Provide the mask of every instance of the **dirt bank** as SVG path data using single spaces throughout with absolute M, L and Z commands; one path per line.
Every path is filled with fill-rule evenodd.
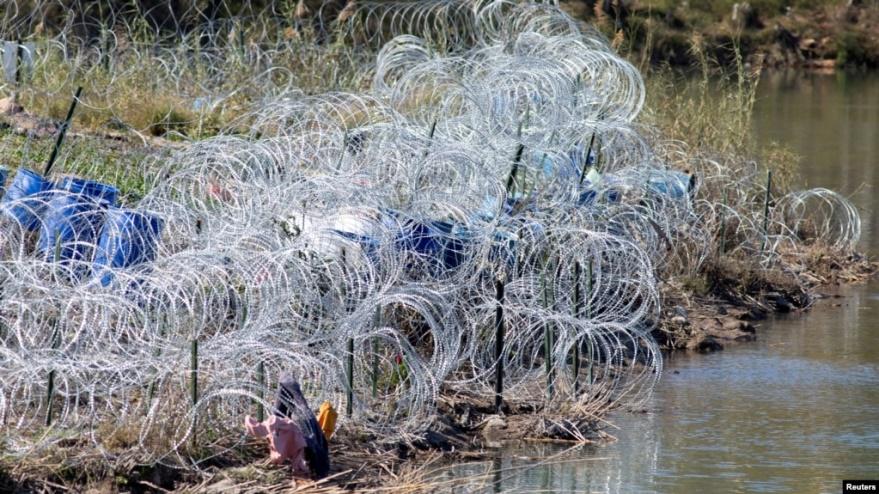
M 611 37 L 617 37 L 623 51 L 629 50 L 636 59 L 677 66 L 691 66 L 699 63 L 703 53 L 725 66 L 734 66 L 737 49 L 750 64 L 774 67 L 803 67 L 830 71 L 837 67 L 879 67 L 879 4 L 870 1 L 800 2 L 791 1 L 711 2 L 670 2 L 643 0 L 599 1 L 588 0 L 567 0 L 561 4 L 578 18 L 596 24 Z
M 722 350 L 725 344 L 755 340 L 758 335 L 759 321 L 774 313 L 802 312 L 810 309 L 815 300 L 833 296 L 828 294 L 839 285 L 865 282 L 879 271 L 879 264 L 857 253 L 841 258 L 822 253 L 814 253 L 801 271 L 796 273 L 769 268 L 755 269 L 730 259 L 710 264 L 703 269 L 702 285 L 695 289 L 672 282 L 665 285 L 663 317 L 652 333 L 657 341 L 667 350 L 692 350 L 706 352 Z

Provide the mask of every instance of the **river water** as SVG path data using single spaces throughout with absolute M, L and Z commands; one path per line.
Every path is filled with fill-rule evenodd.
M 695 493 L 812 492 L 840 493 L 842 479 L 879 479 L 879 283 L 839 290 L 842 297 L 823 300 L 809 314 L 775 318 L 760 324 L 756 342 L 730 346 L 716 354 L 676 354 L 667 358 L 665 372 L 645 413 L 615 413 L 609 420 L 620 429 L 609 429 L 619 440 L 599 447 L 581 447 L 565 453 L 557 445 L 529 444 L 501 452 L 491 461 L 455 467 L 456 475 L 489 472 L 493 492 Z M 774 141 L 786 144 L 803 157 L 801 168 L 804 187 L 827 187 L 847 195 L 862 209 L 864 250 L 879 254 L 879 201 L 876 175 L 879 164 L 879 75 L 815 75 L 772 73 L 761 82 L 754 124 L 754 136 L 763 144 Z
M 839 73 L 831 75 L 804 74 L 797 72 L 775 72 L 766 75 L 760 82 L 754 118 L 754 134 L 759 144 L 765 145 L 773 141 L 787 145 L 802 157 L 800 168 L 803 188 L 824 187 L 840 192 L 849 197 L 862 211 L 863 230 L 862 243 L 864 249 L 879 255 L 879 214 L 872 214 L 879 209 L 879 136 L 879 73 Z

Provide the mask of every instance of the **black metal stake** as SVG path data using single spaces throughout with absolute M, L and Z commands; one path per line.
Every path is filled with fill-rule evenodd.
M 47 410 L 45 423 L 46 427 L 50 426 L 53 420 L 53 413 L 52 402 L 54 397 L 55 379 L 56 370 L 52 368 L 49 372 L 47 380 Z M 59 263 L 61 251 L 61 241 L 60 231 L 55 231 L 54 258 L 54 262 Z M 55 320 L 52 339 L 52 348 L 57 349 L 60 345 L 60 337 L 58 325 L 58 321 Z
M 264 396 L 263 392 L 265 388 L 265 369 L 264 362 L 260 361 L 257 366 L 257 381 L 259 388 L 258 390 L 259 400 L 257 403 L 257 419 L 260 423 L 265 419 L 265 415 L 264 406 L 262 402 Z
M 765 250 L 768 239 L 768 230 L 769 210 L 771 197 L 772 179 L 772 172 L 770 169 L 767 173 L 767 182 L 764 206 L 764 215 L 763 228 L 764 236 L 761 248 L 761 258 Z
M 513 193 L 513 187 L 518 171 L 521 160 L 524 150 L 524 144 L 519 144 L 515 155 L 512 168 L 506 184 L 506 188 L 508 195 Z
M 378 355 L 379 347 L 377 338 L 372 338 L 372 351 L 373 355 L 372 362 L 372 396 L 374 400 L 377 396 L 378 377 L 379 369 L 379 359 Z M 376 311 L 375 320 L 376 318 L 376 327 L 381 327 L 382 323 L 382 310 L 380 306 Z
M 544 347 L 545 369 L 547 380 L 547 397 L 551 400 L 554 394 L 554 365 L 552 357 L 552 350 L 554 346 L 554 337 L 551 323 L 546 323 L 544 330 Z M 550 307 L 550 300 L 549 285 L 546 279 L 546 270 L 545 270 L 541 277 L 543 286 L 543 301 L 546 308 Z M 546 268 L 551 267 L 551 261 L 548 261 Z
M 53 419 L 53 408 L 52 404 L 54 397 L 56 371 L 53 369 L 49 371 L 47 382 L 47 408 L 45 424 L 47 427 L 51 426 Z M 52 340 L 52 348 L 57 349 L 60 345 L 60 334 L 57 321 L 55 321 Z
M 719 252 L 720 256 L 725 254 L 726 242 L 726 209 L 728 202 L 728 189 L 724 189 L 724 199 L 722 204 L 723 206 L 721 220 L 720 235 Z
M 54 392 L 55 369 L 51 369 L 48 375 L 47 390 L 47 411 L 45 423 L 46 427 L 50 427 L 53 419 L 53 410 L 52 403 Z
M 12 104 L 17 105 L 19 101 L 19 92 L 21 91 L 22 79 L 22 65 L 24 50 L 21 40 L 17 40 L 16 43 L 15 77 L 15 87 L 16 87 Z
M 574 317 L 579 318 L 582 306 L 582 296 L 580 288 L 580 283 L 581 267 L 579 262 L 576 262 L 574 269 Z M 575 395 L 579 393 L 579 383 L 580 359 L 580 343 L 579 338 L 574 341 L 573 358 L 573 387 Z
M 146 407 L 146 411 L 148 412 L 150 408 L 150 405 L 154 397 L 156 389 L 156 379 L 152 379 L 148 387 Z M 163 323 L 159 330 L 159 337 L 164 339 L 165 333 L 165 327 Z M 154 355 L 157 359 L 161 356 L 162 351 L 160 347 L 155 350 Z
M 504 308 L 505 287 L 502 280 L 498 279 L 495 281 L 496 289 L 496 306 L 495 329 L 496 346 L 495 351 L 496 367 L 495 390 L 495 408 L 497 413 L 501 413 L 503 401 L 503 384 L 504 368 L 503 364 L 504 346 L 505 331 Z
M 597 133 L 593 132 L 590 141 L 589 145 L 587 149 L 581 174 L 578 185 L 582 185 L 583 181 L 585 178 L 589 164 L 589 160 L 593 147 L 595 140 L 596 134 Z
M 354 342 L 353 338 L 349 337 L 347 343 L 346 367 L 347 389 L 346 415 L 350 417 L 353 413 L 353 401 L 354 397 L 353 392 L 354 382 L 353 384 L 354 362 Z M 340 251 L 340 266 L 343 272 L 345 271 L 347 260 L 346 249 L 342 248 Z
M 347 375 L 347 385 L 348 383 L 347 395 L 346 414 L 350 417 L 353 413 L 353 389 L 354 383 L 353 384 L 354 353 L 354 342 L 353 338 L 349 338 L 347 344 L 347 367 L 346 371 Z
M 587 285 L 586 300 L 588 301 L 586 304 L 586 317 L 590 319 L 592 318 L 591 301 L 593 286 L 593 261 L 591 258 L 587 268 Z M 587 379 L 590 386 L 593 382 L 593 343 L 590 337 L 587 344 L 588 357 L 589 361 Z
M 190 383 L 191 401 L 193 408 L 193 418 L 192 441 L 193 448 L 197 445 L 197 426 L 195 410 L 198 400 L 198 340 L 194 338 L 191 342 L 191 358 L 190 365 L 191 369 L 190 376 Z
M 513 187 L 524 150 L 524 144 L 520 143 L 517 147 L 511 171 L 506 184 L 506 190 L 508 195 L 512 194 Z M 526 108 L 526 114 L 524 120 L 519 122 L 517 133 L 517 138 L 521 138 L 523 123 L 528 120 L 530 113 L 530 106 Z
M 55 162 L 67 131 L 69 127 L 76 107 L 82 92 L 82 88 L 80 85 L 77 89 L 73 100 L 67 114 L 66 118 L 61 127 L 54 147 L 43 173 L 44 176 L 48 176 Z

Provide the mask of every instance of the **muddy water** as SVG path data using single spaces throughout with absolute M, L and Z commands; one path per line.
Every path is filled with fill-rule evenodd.
M 844 298 L 825 300 L 808 315 L 775 319 L 761 324 L 758 342 L 729 347 L 721 353 L 706 355 L 676 355 L 667 359 L 665 374 L 644 414 L 618 413 L 609 418 L 620 430 L 610 430 L 619 440 L 607 446 L 583 448 L 561 455 L 558 446 L 528 445 L 503 452 L 490 462 L 457 467 L 455 475 L 489 472 L 492 483 L 489 492 L 712 493 L 793 492 L 841 492 L 841 479 L 879 479 L 879 283 L 843 290 Z M 774 140 L 787 144 L 804 157 L 801 168 L 806 186 L 831 188 L 843 192 L 864 210 L 864 249 L 879 254 L 879 196 L 877 175 L 879 166 L 879 75 L 808 76 L 791 74 L 771 74 L 762 83 L 754 124 L 756 138 L 763 144 Z

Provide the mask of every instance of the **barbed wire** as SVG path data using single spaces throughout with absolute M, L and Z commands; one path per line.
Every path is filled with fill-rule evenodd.
M 696 270 L 716 250 L 718 225 L 728 225 L 729 247 L 770 258 L 782 243 L 800 246 L 806 223 L 815 229 L 814 237 L 839 250 L 852 249 L 861 230 L 857 212 L 845 199 L 823 188 L 782 197 L 763 231 L 756 171 L 734 173 L 709 159 L 692 164 L 700 179 L 670 168 L 663 156 L 686 153 L 681 144 L 666 143 L 659 150 L 635 121 L 644 104 L 644 82 L 636 69 L 552 4 L 445 1 L 357 3 L 346 22 L 368 44 L 383 44 L 372 66 L 361 66 L 357 75 L 373 82 L 370 91 L 308 95 L 289 84 L 260 84 L 287 45 L 253 49 L 255 91 L 265 94 L 232 125 L 247 132 L 193 142 L 160 164 L 142 170 L 148 191 L 139 202 L 121 207 L 105 188 L 90 182 L 75 190 L 37 174 L 19 173 L 3 199 L 0 233 L 0 406 L 8 454 L 22 457 L 76 436 L 102 452 L 121 442 L 137 447 L 147 459 L 191 466 L 237 447 L 244 439 L 243 415 L 272 407 L 267 398 L 282 372 L 297 376 L 310 403 L 328 400 L 340 409 L 353 405 L 340 422 L 390 434 L 418 433 L 431 423 L 440 393 L 473 392 L 491 396 L 498 364 L 503 366 L 506 399 L 574 402 L 592 412 L 644 402 L 662 374 L 662 357 L 650 333 L 660 314 L 659 274 L 674 269 Z M 194 57 L 217 70 L 209 80 L 221 80 L 234 52 L 193 54 L 163 48 L 137 52 L 166 68 L 154 77 L 175 81 Z M 497 281 L 504 284 L 504 354 L 496 358 Z M 724 203 L 700 197 L 699 188 L 719 186 L 730 190 Z M 129 58 L 113 61 L 116 76 L 136 68 Z M 42 53 L 66 51 L 66 43 L 55 40 Z M 90 67 L 75 55 L 66 63 Z

